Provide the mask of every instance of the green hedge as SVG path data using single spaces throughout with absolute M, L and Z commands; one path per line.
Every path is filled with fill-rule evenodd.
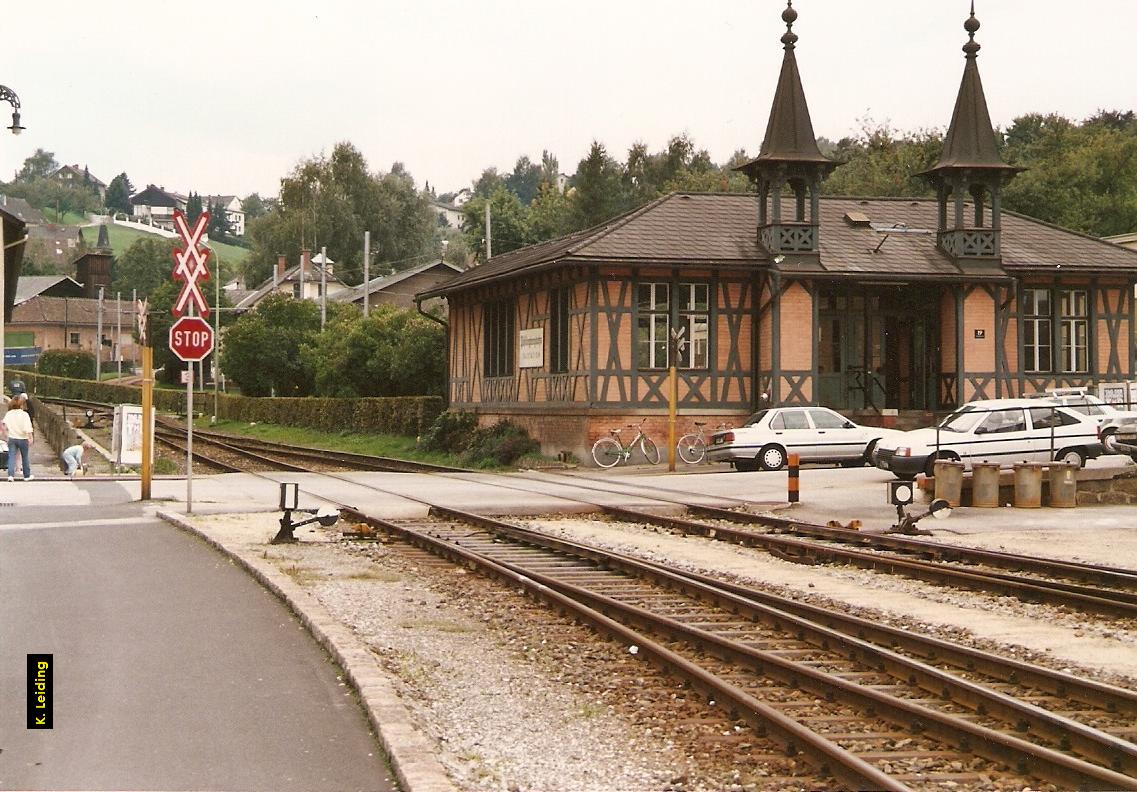
M 287 398 L 254 397 L 220 394 L 218 398 L 218 416 L 223 419 L 310 428 L 324 431 L 366 434 L 378 433 L 417 436 L 423 433 L 444 409 L 442 399 L 434 396 L 379 398 Z M 30 392 L 42 397 L 66 398 L 107 403 L 141 404 L 141 389 L 137 387 L 55 377 L 27 373 L 22 375 Z M 185 412 L 185 390 L 161 389 L 155 388 L 153 392 L 154 405 L 159 411 Z M 209 391 L 195 391 L 195 411 L 207 412 L 212 409 L 213 394 Z

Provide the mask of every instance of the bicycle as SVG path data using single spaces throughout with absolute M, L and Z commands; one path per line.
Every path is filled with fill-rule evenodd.
M 706 435 L 703 428 L 707 422 L 695 422 L 696 431 L 688 433 L 681 437 L 677 444 L 677 452 L 682 461 L 690 465 L 698 464 L 704 460 L 706 455 Z M 725 423 L 720 423 L 716 430 L 721 430 L 729 428 Z
M 600 438 L 594 443 L 591 453 L 596 464 L 602 468 L 611 468 L 623 461 L 628 461 L 634 449 L 638 446 L 647 462 L 654 465 L 659 463 L 660 456 L 657 444 L 644 434 L 643 426 L 648 418 L 644 418 L 639 424 L 630 424 L 626 427 L 636 429 L 637 433 L 630 443 L 624 445 L 620 438 L 620 429 L 609 429 L 610 436 Z

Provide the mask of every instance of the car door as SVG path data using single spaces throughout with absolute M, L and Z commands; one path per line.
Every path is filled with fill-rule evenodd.
M 1019 406 L 994 409 L 985 416 L 975 428 L 973 442 L 969 443 L 968 454 L 963 460 L 968 466 L 977 461 L 988 461 L 1007 466 L 1023 461 L 1037 461 L 1040 450 L 1034 446 L 1024 408 Z
M 809 422 L 806 410 L 798 408 L 786 408 L 778 411 L 771 419 L 769 425 L 774 441 L 783 446 L 788 454 L 795 453 L 799 455 L 802 461 L 820 459 L 819 443 L 813 428 Z
M 820 459 L 839 460 L 863 457 L 865 442 L 863 430 L 839 414 L 824 408 L 813 408 L 808 411 L 816 432 L 818 447 L 817 455 Z
M 1097 417 L 1072 407 L 1031 407 L 1029 411 L 1033 424 L 1033 443 L 1037 449 L 1036 461 L 1048 462 L 1054 460 L 1056 454 L 1066 448 L 1072 447 L 1093 448 L 1099 441 L 1097 435 Z

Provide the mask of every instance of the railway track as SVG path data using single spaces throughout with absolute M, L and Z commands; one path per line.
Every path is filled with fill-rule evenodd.
M 351 516 L 432 552 L 522 586 L 532 594 L 623 641 L 667 671 L 683 677 L 712 703 L 748 725 L 759 735 L 779 740 L 789 755 L 802 754 L 825 776 L 831 775 L 853 788 L 905 789 L 1021 785 L 1043 780 L 1065 788 L 1137 789 L 1137 747 L 1128 741 L 1137 711 L 1137 694 L 1014 662 L 1007 664 L 999 657 L 937 641 L 907 650 L 962 664 L 967 674 L 957 674 L 868 640 L 901 643 L 884 628 L 814 606 L 801 606 L 800 616 L 769 596 L 724 588 L 722 584 L 585 545 L 560 540 L 498 520 L 436 507 L 427 521 L 385 521 L 356 511 Z
M 590 505 L 617 519 L 764 549 L 782 559 L 802 563 L 846 564 L 913 578 L 925 582 L 1016 598 L 1029 603 L 1044 603 L 1102 616 L 1127 619 L 1137 618 L 1137 571 L 946 545 L 916 538 L 868 533 L 699 504 L 700 493 L 682 493 L 645 484 L 627 485 L 616 482 L 545 473 L 539 479 L 559 482 L 579 492 L 557 496 Z M 438 465 L 320 449 L 304 448 L 210 431 L 195 431 L 194 458 L 220 472 L 279 471 L 334 473 L 349 471 L 428 472 L 443 475 L 463 475 L 471 472 Z M 697 519 L 668 516 L 611 504 L 612 498 L 624 494 L 684 506 Z M 157 420 L 157 442 L 185 454 L 184 425 L 170 419 Z M 534 493 L 524 477 L 500 477 L 494 485 Z M 108 407 L 74 400 L 59 400 L 81 408 Z M 349 480 L 357 486 L 383 491 L 380 487 Z M 579 491 L 599 493 L 607 497 L 581 496 Z M 740 507 L 747 502 L 734 499 Z

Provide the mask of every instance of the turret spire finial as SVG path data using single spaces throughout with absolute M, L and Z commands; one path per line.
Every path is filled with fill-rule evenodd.
M 981 46 L 974 40 L 975 33 L 980 27 L 980 21 L 975 17 L 974 0 L 972 0 L 971 5 L 970 17 L 964 22 L 964 27 L 969 36 L 969 41 L 963 46 L 963 50 L 968 58 L 975 58 Z
M 785 49 L 792 50 L 799 37 L 792 31 L 792 26 L 798 15 L 796 11 L 792 6 L 792 0 L 787 0 L 787 8 L 782 12 L 781 17 L 787 26 L 787 30 L 780 40 L 785 45 Z

